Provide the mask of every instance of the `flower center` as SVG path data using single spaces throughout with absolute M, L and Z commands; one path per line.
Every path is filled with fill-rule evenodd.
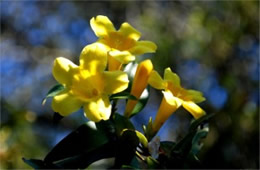
M 87 72 L 89 71 L 79 71 L 79 73 L 75 75 L 74 75 L 71 88 L 71 93 L 77 97 L 81 100 L 85 101 L 89 101 L 92 100 L 100 95 L 102 90 L 102 85 L 103 83 L 99 81 L 103 81 L 101 80 L 99 75 L 91 75 Z
M 170 82 L 169 81 L 167 86 L 170 91 L 171 91 L 174 96 L 180 98 L 181 99 L 185 99 L 186 97 L 186 93 L 185 89 L 184 89 L 181 87 L 176 86 L 174 85 Z
M 110 32 L 108 37 L 104 38 L 106 45 L 110 46 L 112 48 L 122 51 L 127 50 L 134 46 L 135 45 L 135 41 L 134 40 L 127 37 L 118 32 Z

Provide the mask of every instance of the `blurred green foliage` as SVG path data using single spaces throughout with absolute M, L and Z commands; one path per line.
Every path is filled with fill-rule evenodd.
M 140 57 L 139 61 L 150 56 L 156 68 L 161 74 L 164 68 L 169 67 L 179 74 L 185 87 L 203 91 L 207 99 L 202 106 L 208 113 L 216 113 L 215 117 L 211 120 L 210 131 L 204 142 L 205 143 L 199 156 L 205 168 L 259 168 L 259 1 L 235 1 L 114 1 L 109 2 L 57 1 L 36 1 L 4 1 L 0 1 L 1 15 L 1 43 L 0 47 L 1 55 L 1 92 L 0 169 L 29 168 L 22 162 L 21 157 L 30 157 L 42 159 L 49 149 L 70 131 L 86 121 L 79 114 L 63 119 L 57 128 L 52 125 L 52 112 L 47 101 L 45 107 L 40 105 L 48 90 L 55 82 L 51 74 L 51 64 L 56 57 L 61 56 L 77 61 L 81 50 L 86 45 L 93 42 L 97 39 L 91 31 L 88 23 L 91 17 L 101 14 L 108 16 L 117 26 L 126 21 L 130 23 L 142 33 L 144 39 L 148 39 L 158 44 L 158 50 L 155 55 L 147 55 Z M 188 132 L 187 123 L 191 118 L 185 111 L 180 109 L 167 123 L 161 133 L 161 137 L 170 140 L 177 140 Z M 132 122 L 147 124 L 149 116 L 154 116 L 162 95 L 151 90 L 152 95 L 144 112 L 136 116 Z

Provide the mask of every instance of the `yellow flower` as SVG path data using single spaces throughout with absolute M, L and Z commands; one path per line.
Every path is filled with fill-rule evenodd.
M 202 116 L 206 114 L 204 110 L 203 110 L 196 104 L 194 103 L 199 103 L 205 100 L 201 92 L 193 90 L 189 90 L 182 88 L 180 83 L 180 79 L 177 74 L 173 73 L 170 68 L 166 68 L 164 74 L 164 79 L 161 78 L 159 74 L 155 71 L 152 71 L 152 72 L 149 78 L 148 83 L 153 87 L 157 89 L 161 89 L 164 96 L 158 111 L 154 122 L 153 123 L 153 131 L 156 132 L 159 130 L 162 125 L 174 111 L 178 109 L 181 105 L 188 111 L 192 114 L 195 119 L 197 119 Z
M 148 83 L 148 79 L 153 69 L 153 65 L 151 61 L 152 60 L 145 60 L 140 63 L 137 68 L 131 89 L 131 95 L 135 96 L 138 100 L 139 99 L 142 93 L 146 87 Z M 128 100 L 127 105 L 126 104 L 125 116 L 130 117 L 133 110 L 138 101 L 136 100 Z
M 113 23 L 105 16 L 100 15 L 91 19 L 90 24 L 97 37 L 99 37 L 98 43 L 99 42 L 109 47 L 108 56 L 109 70 L 118 70 L 121 68 L 122 64 L 126 64 L 130 62 L 135 60 L 135 55 L 140 55 L 146 53 L 152 53 L 156 51 L 157 46 L 153 42 L 149 41 L 138 41 L 142 34 L 139 32 L 129 24 L 127 22 L 123 23 L 118 31 L 114 27 Z
M 107 63 L 107 55 L 104 49 L 107 48 L 103 45 L 98 43 L 94 43 L 85 47 L 82 51 L 80 58 L 80 66 L 76 65 L 69 60 L 65 58 L 59 57 L 54 61 L 53 72 L 53 76 L 57 81 L 65 86 L 65 90 L 61 92 L 53 98 L 52 105 L 53 110 L 60 113 L 61 115 L 66 116 L 80 109 L 82 105 L 84 108 L 85 116 L 89 119 L 96 122 L 109 119 L 111 112 L 111 105 L 109 99 L 109 95 L 120 92 L 124 90 L 128 87 L 128 78 L 127 74 L 121 71 L 105 71 Z

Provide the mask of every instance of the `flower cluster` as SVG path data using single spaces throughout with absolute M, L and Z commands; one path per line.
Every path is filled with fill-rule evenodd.
M 133 115 L 133 111 L 141 96 L 148 84 L 157 89 L 162 90 L 163 98 L 156 117 L 152 125 L 152 129 L 155 134 L 162 125 L 175 110 L 182 106 L 192 114 L 195 119 L 197 119 L 206 113 L 196 104 L 205 100 L 201 92 L 193 90 L 187 90 L 181 87 L 180 80 L 177 74 L 173 73 L 170 68 L 165 69 L 163 78 L 154 70 L 151 60 L 146 60 L 139 63 L 137 68 L 130 88 L 128 88 L 130 83 L 127 73 L 123 71 L 126 64 L 135 61 L 136 56 L 148 53 L 154 53 L 157 47 L 152 41 L 140 41 L 141 33 L 139 32 L 128 23 L 124 22 L 117 31 L 112 22 L 105 16 L 100 15 L 89 20 L 91 27 L 98 38 L 98 40 L 92 44 L 86 46 L 82 51 L 80 55 L 79 66 L 67 59 L 60 57 L 54 61 L 53 72 L 53 76 L 58 82 L 64 86 L 64 89 L 53 97 L 52 106 L 53 110 L 64 116 L 66 116 L 78 110 L 83 106 L 85 115 L 88 119 L 97 122 L 101 120 L 108 120 L 112 112 L 111 102 L 109 97 L 114 94 L 130 89 L 130 94 L 136 99 L 128 99 L 124 115 L 129 118 Z
M 205 115 L 205 111 L 196 104 L 205 100 L 201 92 L 193 90 L 185 89 L 181 86 L 180 77 L 169 68 L 165 69 L 163 78 L 155 71 L 151 60 L 147 59 L 137 64 L 135 60 L 137 56 L 147 53 L 154 53 L 158 47 L 152 42 L 139 40 L 141 34 L 128 23 L 123 23 L 117 31 L 111 21 L 105 16 L 98 16 L 91 19 L 90 23 L 91 27 L 98 38 L 97 41 L 84 47 L 79 58 L 79 65 L 74 64 L 73 62 L 63 57 L 59 57 L 55 59 L 52 72 L 54 77 L 59 83 L 50 90 L 43 102 L 44 104 L 47 97 L 53 97 L 52 103 L 52 107 L 54 111 L 54 121 L 70 114 L 78 110 L 83 107 L 84 115 L 90 120 L 80 126 L 64 138 L 47 154 L 43 160 L 31 159 L 23 159 L 25 163 L 37 169 L 82 169 L 91 168 L 92 163 L 105 158 L 115 157 L 114 165 L 108 165 L 109 169 L 129 168 L 134 169 L 176 168 L 193 166 L 197 167 L 198 161 L 197 154 L 202 145 L 200 141 L 208 132 L 208 128 L 202 125 L 210 118 L 212 114 Z M 179 142 L 161 141 L 158 137 L 154 137 L 168 118 L 182 105 L 196 120 L 191 123 L 188 134 Z M 162 100 L 156 116 L 154 120 L 150 119 L 147 125 L 143 127 L 143 133 L 139 132 L 130 121 L 131 118 L 142 110 L 150 97 L 149 86 L 162 91 Z M 123 115 L 117 112 L 117 103 L 119 99 L 126 99 L 127 101 Z

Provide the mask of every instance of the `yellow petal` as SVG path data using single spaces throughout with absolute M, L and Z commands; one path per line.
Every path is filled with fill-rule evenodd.
M 164 89 L 165 87 L 165 83 L 164 81 L 158 73 L 157 71 L 152 71 L 149 78 L 148 82 L 153 88 L 160 89 Z
M 65 90 L 63 91 L 57 95 L 53 97 L 52 104 L 52 109 L 56 112 L 57 112 L 63 116 L 66 116 L 78 110 L 79 110 L 83 103 L 77 98 L 69 93 L 68 90 Z
M 182 100 L 179 98 L 174 96 L 170 91 L 166 90 L 167 91 L 162 91 L 163 94 L 165 99 L 168 104 L 178 108 L 179 107 L 182 105 L 183 100 Z
M 71 83 L 72 78 L 75 71 L 76 70 L 78 69 L 78 66 L 74 64 L 74 63 L 67 59 L 62 57 L 59 57 L 55 59 L 53 67 L 52 73 L 55 79 L 60 83 L 66 85 L 70 85 Z
M 130 52 L 126 51 L 113 50 L 109 52 L 109 55 L 116 59 L 117 60 L 121 63 L 124 64 L 128 64 L 130 62 L 135 60 L 135 56 L 133 56 Z
M 103 73 L 104 79 L 104 85 L 105 85 L 104 89 L 104 93 L 107 94 L 114 94 L 122 91 L 126 89 L 128 86 L 129 81 L 128 78 L 127 74 L 121 71 L 108 71 Z
M 94 43 L 90 45 L 87 45 L 82 51 L 80 57 L 80 66 L 86 70 L 88 70 L 91 75 L 98 73 L 96 72 L 101 72 L 105 70 L 107 63 L 107 54 L 108 48 L 102 44 L 100 43 Z
M 195 119 L 197 119 L 206 114 L 204 110 L 199 107 L 198 105 L 191 101 L 184 101 L 183 103 L 183 107 L 192 114 Z
M 90 20 L 90 24 L 92 29 L 95 33 L 97 37 L 104 37 L 108 35 L 110 31 L 111 32 L 116 30 L 115 29 L 112 22 L 110 21 L 108 17 L 100 15 L 96 16 L 98 17 L 94 17 Z
M 139 99 L 144 90 L 147 86 L 148 82 L 148 78 L 149 78 L 151 73 L 153 69 L 153 65 L 151 61 L 152 60 L 144 60 L 138 65 L 137 70 L 135 74 L 135 76 L 132 84 L 131 91 L 130 93 L 138 99 Z M 126 107 L 125 114 L 128 118 L 131 115 L 132 111 L 137 103 L 137 101 L 128 100 Z
M 157 47 L 153 42 L 149 41 L 137 41 L 135 45 L 135 46 L 128 50 L 134 55 L 140 55 L 146 53 L 154 53 L 156 51 Z
M 187 98 L 188 98 L 195 103 L 199 103 L 205 101 L 205 98 L 204 98 L 202 93 L 198 91 L 194 90 L 187 90 Z
M 175 97 L 170 93 L 172 92 L 167 91 L 162 93 L 164 94 L 164 96 L 161 103 L 159 108 L 155 119 L 152 125 L 153 129 L 153 132 L 156 133 L 161 127 L 164 123 L 171 115 L 172 114 L 177 110 L 181 103 L 181 101 L 177 100 L 179 99 Z
M 141 34 L 141 33 L 131 26 L 129 23 L 125 22 L 126 23 L 123 23 L 118 31 L 119 32 L 123 34 L 125 36 L 132 39 L 136 40 L 136 41 L 140 38 Z
M 169 67 L 165 69 L 164 76 L 164 80 L 171 82 L 172 84 L 178 87 L 180 86 L 180 79 L 178 75 L 172 72 L 170 68 Z
M 110 55 L 109 54 L 108 52 L 108 69 L 109 71 L 113 71 L 120 70 L 122 66 L 122 63 Z
M 93 122 L 98 122 L 102 120 L 108 120 L 111 114 L 111 105 L 107 96 L 102 96 L 102 97 L 95 100 L 89 102 L 84 105 L 85 116 L 90 120 L 95 121 Z

